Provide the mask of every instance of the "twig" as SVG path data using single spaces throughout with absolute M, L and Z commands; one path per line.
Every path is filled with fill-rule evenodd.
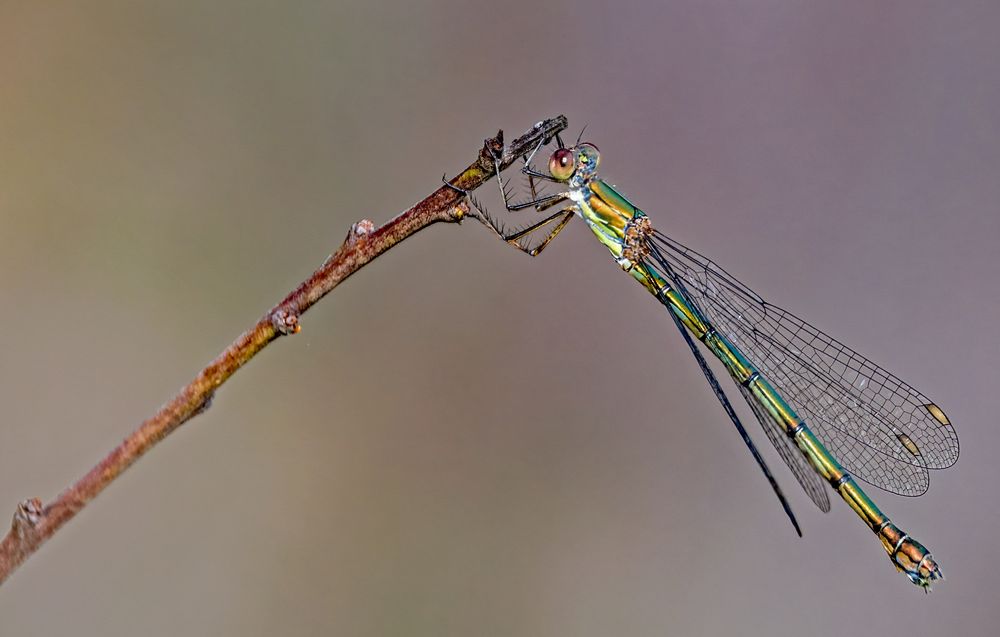
M 436 222 L 460 222 L 469 211 L 462 192 L 476 189 L 495 174 L 494 156 L 500 157 L 501 170 L 529 152 L 541 141 L 549 139 L 567 126 L 566 117 L 560 116 L 538 123 L 508 147 L 504 147 L 502 130 L 494 138 L 486 140 L 477 160 L 449 183 L 454 187 L 442 186 L 426 198 L 379 228 L 366 219 L 354 224 L 343 244 L 313 274 L 239 337 L 173 398 L 142 424 L 91 470 L 46 506 L 36 497 L 18 504 L 9 533 L 0 543 L 0 583 L 136 460 L 183 423 L 207 409 L 216 390 L 241 367 L 279 336 L 299 332 L 299 317 L 341 282 L 363 266 L 407 237 Z

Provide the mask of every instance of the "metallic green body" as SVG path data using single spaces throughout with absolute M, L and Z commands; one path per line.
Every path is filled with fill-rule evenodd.
M 630 222 L 646 215 L 612 187 L 594 175 L 596 162 L 587 173 L 582 171 L 569 180 L 569 194 L 577 211 L 597 237 L 609 250 L 621 267 L 644 286 L 678 317 L 685 327 L 723 363 L 734 380 L 746 388 L 776 424 L 792 439 L 817 473 L 831 485 L 879 538 L 892 563 L 916 584 L 927 588 L 932 580 L 940 577 L 940 571 L 926 549 L 895 526 L 879 509 L 771 384 L 735 346 L 713 328 L 709 321 L 659 274 L 626 258 L 626 232 Z

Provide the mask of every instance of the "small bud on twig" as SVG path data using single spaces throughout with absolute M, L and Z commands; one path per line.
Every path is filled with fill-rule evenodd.
M 301 331 L 301 326 L 299 323 L 297 314 L 287 309 L 279 309 L 272 313 L 271 320 L 272 324 L 277 331 L 283 335 L 296 334 Z
M 345 240 L 345 244 L 352 245 L 360 241 L 362 241 L 375 230 L 375 225 L 370 219 L 362 219 L 352 225 Z
M 42 517 L 43 509 L 42 501 L 38 498 L 30 498 L 19 503 L 13 517 L 11 529 L 13 534 L 19 538 L 24 539 L 30 534 L 33 534 L 36 526 Z

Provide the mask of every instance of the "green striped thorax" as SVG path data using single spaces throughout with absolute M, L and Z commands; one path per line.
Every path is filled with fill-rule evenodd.
M 641 269 L 633 267 L 645 254 L 644 241 L 653 230 L 646 215 L 610 185 L 596 176 L 600 161 L 600 152 L 595 145 L 585 142 L 570 148 L 561 148 L 554 151 L 549 160 L 548 169 L 553 178 L 567 184 L 569 198 L 573 201 L 575 210 L 585 221 L 601 243 L 610 251 L 618 264 L 652 292 L 663 282 L 650 281 Z

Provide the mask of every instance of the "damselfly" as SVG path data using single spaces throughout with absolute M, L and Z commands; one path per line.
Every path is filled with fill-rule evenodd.
M 593 144 L 578 142 L 568 149 L 557 135 L 558 147 L 548 160 L 548 173 L 534 169 L 531 162 L 542 143 L 523 161 L 533 200 L 512 205 L 496 166 L 501 193 L 508 211 L 533 208 L 541 212 L 557 207 L 559 211 L 517 232 L 508 233 L 479 206 L 478 217 L 503 240 L 536 257 L 575 216 L 581 217 L 622 268 L 665 305 L 713 390 L 770 483 L 797 532 L 802 534 L 785 498 L 700 351 L 695 338 L 720 359 L 776 449 L 814 503 L 825 513 L 831 508 L 824 482 L 828 483 L 877 535 L 892 564 L 914 583 L 926 589 L 943 574 L 927 549 L 892 523 L 858 485 L 855 478 L 896 494 L 917 496 L 928 490 L 929 470 L 949 467 L 958 460 L 959 446 L 955 430 L 942 410 L 918 391 L 858 353 L 785 310 L 771 305 L 712 261 L 654 229 L 647 215 L 596 175 L 601 155 Z M 565 190 L 539 197 L 536 180 L 555 182 Z M 527 242 L 534 232 L 549 228 L 543 239 L 532 247 Z

